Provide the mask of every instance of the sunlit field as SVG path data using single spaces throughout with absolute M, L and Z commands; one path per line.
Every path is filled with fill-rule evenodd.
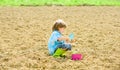
M 99 7 L 93 6 L 65 7 L 61 6 L 44 6 L 40 7 L 0 7 L 0 70 L 119 70 L 120 68 L 120 7 L 116 7 L 100 6 Z M 64 34 L 65 35 L 67 35 L 73 32 L 75 36 L 76 42 L 73 43 L 73 45 L 72 50 L 76 50 L 77 52 L 78 53 L 83 55 L 83 59 L 78 61 L 75 61 L 71 60 L 70 56 L 72 55 L 68 54 L 67 55 L 68 58 L 62 59 L 64 58 L 55 58 L 51 56 L 48 55 L 48 51 L 47 44 L 49 38 L 52 31 L 51 29 L 54 23 L 54 21 L 58 19 L 59 18 L 63 19 L 66 22 L 67 26 L 66 30 Z
M 120 70 L 120 0 L 0 0 L 0 70 Z M 72 44 L 72 50 L 67 52 L 66 54 L 67 58 L 53 58 L 55 57 L 49 55 L 48 50 L 48 40 L 52 32 L 52 27 L 56 19 L 63 19 L 66 23 L 67 27 L 65 30 L 64 36 L 69 36 L 70 32 L 74 34 L 74 40 L 75 40 Z M 78 54 L 82 54 L 83 58 L 82 59 L 77 61 L 71 60 L 71 56 L 74 52 Z

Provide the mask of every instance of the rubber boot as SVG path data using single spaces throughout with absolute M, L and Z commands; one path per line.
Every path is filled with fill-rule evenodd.
M 67 51 L 60 48 L 59 47 L 53 55 L 55 57 L 62 57 L 62 55 Z

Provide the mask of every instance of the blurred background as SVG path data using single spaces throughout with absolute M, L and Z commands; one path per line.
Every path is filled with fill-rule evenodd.
M 39 6 L 43 5 L 41 6 L 46 5 L 62 5 L 69 6 L 73 6 L 76 5 L 74 6 L 78 5 L 76 6 L 83 5 L 89 5 L 102 6 L 100 5 L 107 6 L 105 5 L 110 6 L 120 6 L 120 0 L 0 0 L 0 5 L 3 6 Z

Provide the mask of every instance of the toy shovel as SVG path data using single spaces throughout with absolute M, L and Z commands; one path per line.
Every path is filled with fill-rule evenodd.
M 69 37 L 71 41 L 74 37 L 74 34 L 72 32 L 69 36 Z

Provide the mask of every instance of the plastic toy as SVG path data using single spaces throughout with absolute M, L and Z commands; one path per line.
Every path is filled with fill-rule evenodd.
M 69 36 L 70 39 L 72 40 L 74 38 L 74 34 L 72 32 Z
M 82 55 L 80 54 L 72 54 L 71 59 L 74 60 L 82 60 Z

